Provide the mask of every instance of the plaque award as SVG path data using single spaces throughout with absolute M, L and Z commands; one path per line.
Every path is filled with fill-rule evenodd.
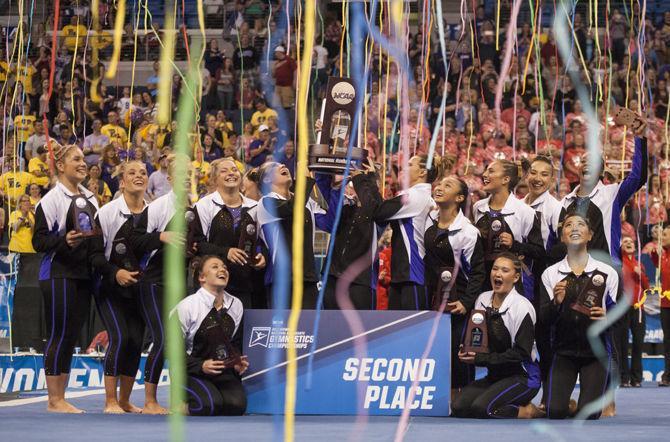
M 72 221 L 75 232 L 82 234 L 85 238 L 103 235 L 101 229 L 96 225 L 94 216 L 96 210 L 94 206 L 88 202 L 87 198 L 83 195 L 78 195 L 73 197 Z
M 241 354 L 231 342 L 223 320 L 217 311 L 213 308 L 209 315 L 209 319 L 206 328 L 207 341 L 209 344 L 209 348 L 208 352 L 211 359 L 224 362 L 226 368 L 232 368 L 240 363 L 241 359 Z
M 256 262 L 256 249 L 258 236 L 256 223 L 248 216 L 243 216 L 242 221 L 238 246 L 247 256 L 247 265 L 254 265 Z
M 489 353 L 488 344 L 488 335 L 486 317 L 486 311 L 482 310 L 473 310 L 470 316 L 463 344 L 463 352 L 485 353 Z
M 186 233 L 185 252 L 187 257 L 191 258 L 196 255 L 193 249 L 195 242 L 195 229 L 196 215 L 192 208 L 187 208 L 184 213 L 186 224 Z
M 340 77 L 329 77 L 326 96 L 323 101 L 321 114 L 322 130 L 317 136 L 317 143 L 310 146 L 308 168 L 321 173 L 340 174 L 344 173 L 347 165 L 347 155 L 351 137 L 358 136 L 352 132 L 353 121 L 356 111 L 356 90 L 351 79 Z M 352 146 L 350 168 L 357 168 L 366 157 L 367 151 L 358 147 Z
M 487 254 L 486 259 L 491 260 L 495 259 L 497 254 L 504 250 L 501 245 L 500 235 L 505 232 L 509 232 L 507 224 L 502 216 L 492 216 L 489 220 L 488 231 L 484 237 L 487 239 L 487 246 L 486 250 Z
M 438 311 L 442 303 L 446 301 L 448 303 L 457 300 L 452 298 L 451 291 L 455 282 L 453 279 L 455 276 L 453 267 L 443 267 L 439 269 L 437 289 L 435 291 L 433 295 L 433 310 Z M 454 309 L 446 305 L 444 311 L 449 312 Z
M 571 309 L 587 316 L 591 316 L 590 309 L 593 307 L 598 307 L 602 306 L 603 297 L 606 287 L 606 282 L 607 276 L 605 273 L 595 270 L 577 297 L 574 303 L 571 304 Z
M 139 261 L 128 244 L 126 238 L 118 238 L 113 241 L 110 257 L 110 262 L 125 270 L 132 272 L 141 271 L 141 269 Z

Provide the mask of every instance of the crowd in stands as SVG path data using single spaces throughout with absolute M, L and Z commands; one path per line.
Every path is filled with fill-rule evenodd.
M 447 23 L 449 72 L 445 72 L 436 23 L 427 38 L 423 22 L 411 27 L 407 55 L 413 70 L 408 89 L 409 104 L 407 125 L 401 125 L 401 73 L 397 64 L 375 45 L 370 52 L 369 70 L 364 143 L 370 157 L 380 165 L 386 179 L 386 198 L 401 188 L 397 178 L 400 138 L 408 136 L 410 153 L 427 153 L 440 108 L 443 90 L 447 91 L 446 106 L 436 150 L 450 159 L 450 171 L 466 179 L 474 201 L 483 196 L 481 175 L 486 164 L 496 159 L 530 158 L 539 153 L 551 155 L 560 177 L 554 190 L 558 198 L 565 196 L 578 183 L 577 170 L 587 143 L 587 114 L 548 27 L 535 42 L 530 23 L 520 20 L 509 72 L 501 76 L 506 25 L 496 32 L 495 19 L 482 4 L 470 16 L 472 27 L 462 36 L 458 23 Z M 85 185 L 97 195 L 101 205 L 110 201 L 118 190 L 115 167 L 126 158 L 142 159 L 151 175 L 147 199 L 152 200 L 168 191 L 166 161 L 177 124 L 162 126 L 157 123 L 158 61 L 145 84 L 120 84 L 104 77 L 112 52 L 115 2 L 100 0 L 99 33 L 95 33 L 89 4 L 62 0 L 56 54 L 51 54 L 53 10 L 47 21 L 8 30 L 0 48 L 0 85 L 2 92 L 2 175 L 0 179 L 4 212 L 3 227 L 11 252 L 34 253 L 27 238 L 33 225 L 32 210 L 52 182 L 47 137 L 60 144 L 76 143 L 83 149 L 90 172 Z M 224 156 L 234 157 L 244 173 L 270 160 L 279 161 L 295 172 L 295 142 L 294 133 L 298 45 L 293 31 L 289 39 L 280 13 L 283 3 L 276 1 L 239 0 L 228 2 L 205 1 L 208 26 L 221 25 L 223 29 L 208 37 L 201 69 L 203 82 L 198 125 L 191 130 L 192 158 L 198 172 L 192 190 L 201 196 L 208 192 L 208 168 L 211 161 Z M 670 83 L 670 11 L 658 15 L 648 14 L 640 28 L 639 9 L 611 11 L 608 40 L 593 30 L 581 7 L 574 14 L 573 68 L 578 68 L 598 113 L 602 151 L 606 163 L 605 182 L 616 182 L 630 169 L 634 136 L 613 122 L 605 110 L 615 104 L 643 111 L 651 129 L 649 140 L 649 183 L 622 212 L 624 233 L 650 253 L 659 242 L 658 231 L 651 227 L 668 221 L 670 160 L 668 156 L 667 123 Z M 311 107 L 318 110 L 328 75 L 340 75 L 342 52 L 347 51 L 340 5 L 323 6 L 323 21 L 314 47 Z M 136 47 L 156 61 L 160 48 L 160 21 L 148 21 L 158 32 L 144 32 L 145 11 L 131 10 L 126 18 L 121 61 L 131 61 Z M 175 112 L 183 81 L 177 72 L 171 83 L 171 106 Z M 185 57 L 189 33 L 179 33 L 176 58 Z M 496 89 L 503 80 L 500 120 L 496 116 Z M 515 191 L 520 198 L 529 190 L 523 180 Z M 142 31 L 135 33 L 135 17 Z

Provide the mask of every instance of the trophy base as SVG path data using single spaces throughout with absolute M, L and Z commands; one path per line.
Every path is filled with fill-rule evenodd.
M 569 307 L 573 310 L 577 312 L 590 317 L 591 313 L 590 308 L 585 306 L 586 305 L 575 303 L 574 303 Z
M 347 157 L 340 154 L 332 154 L 329 145 L 321 144 L 310 145 L 309 152 L 309 156 L 308 169 L 314 171 L 329 174 L 343 174 L 347 166 Z M 360 162 L 366 158 L 367 151 L 353 146 L 351 158 L 349 162 L 349 169 L 360 169 Z
M 477 347 L 468 346 L 464 346 L 463 348 L 463 352 L 482 353 L 489 353 L 489 349 L 486 347 L 477 346 Z
M 98 228 L 94 228 L 93 230 L 87 231 L 81 231 L 77 230 L 76 232 L 82 235 L 83 238 L 90 238 L 102 236 L 102 230 Z
M 233 368 L 237 365 L 240 365 L 241 361 L 241 355 L 235 355 L 227 358 L 222 361 L 224 364 L 226 368 Z

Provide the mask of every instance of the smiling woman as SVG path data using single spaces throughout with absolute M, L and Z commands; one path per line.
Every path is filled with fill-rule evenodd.
M 97 225 L 93 225 L 92 215 L 98 210 L 96 196 L 81 185 L 87 174 L 87 168 L 82 150 L 74 145 L 58 146 L 53 150 L 58 182 L 37 204 L 35 216 L 34 249 L 45 254 L 40 270 L 39 277 L 45 305 L 45 315 L 49 336 L 44 352 L 44 363 L 49 400 L 47 409 L 54 412 L 77 413 L 82 412 L 66 401 L 64 397 L 73 350 L 79 333 L 90 313 L 91 282 L 91 264 L 102 273 L 112 272 L 104 257 L 101 238 L 95 235 Z

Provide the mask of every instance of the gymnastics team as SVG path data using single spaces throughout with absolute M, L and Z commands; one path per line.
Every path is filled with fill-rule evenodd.
M 168 413 L 155 397 L 164 365 L 166 321 L 178 319 L 185 339 L 187 380 L 184 411 L 192 415 L 243 415 L 247 405 L 241 377 L 250 364 L 240 351 L 244 308 L 288 308 L 293 284 L 303 284 L 303 309 L 317 308 L 319 272 L 314 260 L 314 233 L 317 229 L 333 234 L 333 256 L 326 280 L 323 308 L 376 308 L 377 240 L 388 226 L 391 230 L 391 276 L 388 304 L 390 310 L 439 310 L 451 315 L 452 357 L 452 416 L 479 418 L 563 418 L 578 415 L 593 419 L 614 413 L 611 403 L 586 407 L 601 397 L 611 383 L 618 354 L 603 320 L 623 294 L 620 282 L 621 248 L 620 212 L 628 200 L 647 182 L 647 156 L 644 126 L 637 130 L 632 172 L 618 185 L 601 182 L 602 159 L 584 158 L 578 187 L 559 202 L 549 191 L 557 180 L 551 159 L 539 156 L 529 162 L 493 161 L 482 174 L 486 197 L 470 207 L 468 184 L 456 176 L 444 174 L 446 159 L 414 155 L 402 171 L 410 187 L 385 201 L 379 191 L 380 179 L 371 163 L 351 172 L 351 179 L 321 174 L 306 178 L 302 282 L 291 279 L 292 234 L 295 197 L 291 172 L 281 164 L 269 162 L 243 175 L 231 157 L 213 161 L 210 173 L 211 193 L 193 204 L 185 202 L 187 234 L 174 231 L 179 206 L 174 189 L 190 190 L 190 181 L 175 182 L 175 164 L 190 160 L 177 154 L 168 156 L 168 177 L 174 190 L 146 205 L 147 171 L 143 162 L 126 161 L 116 170 L 121 188 L 114 200 L 98 210 L 95 196 L 81 185 L 87 174 L 82 151 L 74 145 L 58 146 L 53 150 L 58 182 L 37 205 L 33 247 L 45 255 L 39 273 L 49 334 L 44 356 L 50 412 L 82 413 L 64 398 L 73 350 L 93 297 L 110 339 L 104 362 L 105 413 Z M 167 244 L 184 245 L 191 264 L 183 270 L 195 292 L 179 302 L 170 317 L 165 316 L 163 255 Z M 475 353 L 460 345 L 473 310 L 484 311 L 489 352 Z M 131 404 L 130 397 L 141 356 L 144 333 L 147 329 L 152 344 L 144 369 L 145 397 L 143 409 Z M 584 291 L 594 286 L 604 286 L 602 300 L 582 310 L 573 308 Z M 530 191 L 523 200 L 515 198 L 515 187 L 524 178 Z M 241 248 L 242 237 L 258 235 L 252 250 Z M 587 336 L 594 324 L 601 332 L 596 346 Z M 579 400 L 570 401 L 578 376 L 580 381 Z M 475 381 L 475 367 L 485 367 L 487 376 Z M 542 388 L 543 392 L 538 407 L 531 402 Z M 88 224 L 81 219 L 96 214 Z

